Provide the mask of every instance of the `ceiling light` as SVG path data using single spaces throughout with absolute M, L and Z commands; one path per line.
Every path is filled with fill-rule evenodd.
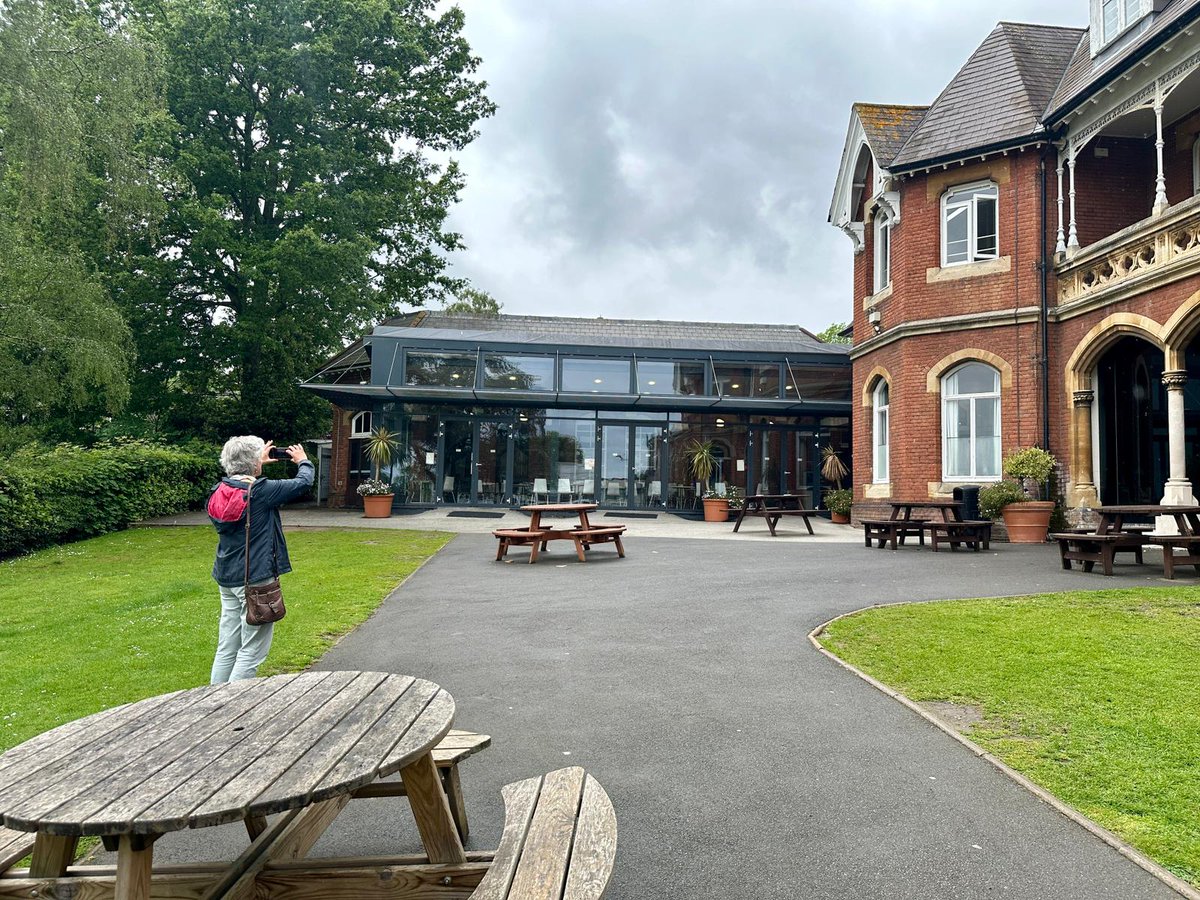
M 736 383 L 731 384 L 731 388 L 736 389 L 740 388 L 740 384 Z
M 603 379 L 599 378 L 595 378 L 597 379 L 594 379 L 594 383 L 599 384 L 603 383 Z
M 791 385 L 786 385 L 785 388 L 785 390 L 794 390 L 794 387 Z
M 455 373 L 454 372 L 451 376 L 452 379 L 459 379 L 461 374 Z
M 648 385 L 652 386 L 656 385 L 656 381 L 652 380 L 650 380 L 649 382 L 648 380 Z
M 508 377 L 510 381 L 514 381 L 518 379 L 516 375 L 510 375 Z

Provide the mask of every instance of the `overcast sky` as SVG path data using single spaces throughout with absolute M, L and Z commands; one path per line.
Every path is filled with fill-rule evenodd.
M 453 268 L 496 297 L 507 313 L 790 323 L 816 329 L 851 316 L 851 242 L 826 222 L 852 101 L 929 104 L 999 20 L 1085 26 L 1088 0 L 993 0 L 459 0 L 466 13 L 466 37 L 482 60 L 481 73 L 499 110 L 460 158 L 468 181 L 450 225 L 463 234 L 469 249 L 454 255 Z

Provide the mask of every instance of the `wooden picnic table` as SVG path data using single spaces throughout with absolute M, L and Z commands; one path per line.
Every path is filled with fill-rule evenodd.
M 492 534 L 500 540 L 497 551 L 496 561 L 503 560 L 511 546 L 531 546 L 530 563 L 537 563 L 539 550 L 552 540 L 570 540 L 574 544 L 578 560 L 586 562 L 585 552 L 595 544 L 614 543 L 620 558 L 625 556 L 621 538 L 626 530 L 626 525 L 592 526 L 587 513 L 598 508 L 598 504 L 591 502 L 574 503 L 533 504 L 521 506 L 522 510 L 530 513 L 530 523 L 528 527 L 496 530 Z M 541 514 L 554 512 L 576 512 L 579 518 L 579 525 L 568 529 L 557 529 L 541 525 Z
M 928 509 L 940 511 L 943 522 L 962 521 L 962 501 L 942 499 L 916 499 L 914 500 L 895 500 L 889 501 L 892 508 L 891 520 L 902 519 L 906 521 L 912 520 L 912 513 L 914 509 Z
M 536 531 L 541 528 L 541 517 L 543 513 L 554 512 L 574 512 L 578 514 L 581 528 L 585 530 L 591 529 L 587 513 L 598 508 L 598 503 L 556 503 L 552 504 L 533 504 L 521 506 L 522 511 L 531 513 L 529 530 Z
M 790 494 L 758 494 L 745 497 L 742 508 L 737 517 L 733 531 L 737 534 L 746 515 L 764 517 L 771 535 L 776 537 L 776 526 L 782 516 L 801 516 L 809 534 L 815 534 L 808 516 L 819 514 L 816 510 L 803 509 L 802 496 Z
M 1147 542 L 1162 545 L 1166 578 L 1173 578 L 1175 564 L 1195 565 L 1200 573 L 1200 506 L 1178 506 L 1158 504 L 1127 504 L 1094 507 L 1099 519 L 1095 532 L 1067 532 L 1050 535 L 1052 539 L 1058 541 L 1063 569 L 1070 569 L 1073 561 L 1080 562 L 1085 572 L 1091 572 L 1098 561 L 1105 576 L 1112 576 L 1115 553 L 1123 551 L 1133 551 L 1137 563 L 1143 563 L 1142 548 Z M 1128 524 L 1126 518 L 1158 517 L 1172 517 L 1176 523 L 1179 535 L 1146 535 L 1142 526 Z M 1183 556 L 1176 556 L 1173 551 L 1178 548 L 1184 551 Z
M 468 864 L 431 751 L 451 727 L 455 709 L 451 695 L 432 682 L 407 676 L 372 672 L 312 672 L 207 686 L 146 699 L 60 726 L 0 755 L 0 818 L 7 827 L 36 833 L 30 877 L 65 878 L 79 837 L 98 834 L 118 854 L 114 885 L 109 876 L 107 892 L 119 900 L 151 897 L 153 842 L 162 835 L 184 829 L 244 821 L 254 843 L 232 867 L 192 875 L 192 883 L 210 881 L 211 896 L 223 896 L 222 883 L 254 878 L 268 861 L 302 859 L 357 790 L 399 771 L 428 860 L 452 867 L 451 874 L 482 877 L 488 867 Z M 85 873 L 69 879 L 70 896 L 87 896 L 105 880 Z M 266 815 L 282 814 L 268 826 Z

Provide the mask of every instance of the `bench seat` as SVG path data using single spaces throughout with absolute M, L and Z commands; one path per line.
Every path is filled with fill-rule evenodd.
M 0 826 L 0 873 L 4 872 L 32 853 L 35 841 L 35 833 L 18 831 Z
M 458 729 L 451 729 L 447 734 L 433 749 L 432 756 L 449 803 L 452 816 L 461 839 L 465 841 L 469 835 L 469 826 L 464 803 L 458 766 L 462 761 L 491 745 L 491 736 Z M 353 798 L 369 798 L 407 796 L 402 780 L 385 780 L 371 783 L 353 792 Z
M 1200 535 L 1156 535 L 1147 537 L 1148 542 L 1161 546 L 1163 550 L 1164 575 L 1168 579 L 1174 579 L 1174 569 L 1177 564 L 1188 565 L 1195 565 L 1197 573 L 1200 573 Z M 1177 547 L 1185 552 L 1180 556 L 1176 556 L 1174 552 Z
M 611 525 L 607 526 L 592 526 L 586 529 L 581 526 L 572 529 L 571 534 L 574 541 L 578 558 L 582 562 L 586 561 L 585 553 L 593 544 L 608 543 L 614 543 L 619 557 L 624 559 L 625 555 L 621 538 L 627 529 L 626 525 Z
M 601 897 L 611 874 L 616 848 L 616 817 L 610 800 L 600 784 L 580 767 L 570 767 L 508 785 L 502 789 L 505 806 L 505 827 L 492 864 L 468 900 L 594 900 Z
M 939 521 L 929 520 L 923 523 L 925 530 L 929 532 L 933 549 L 936 553 L 939 549 L 939 543 L 949 543 L 952 551 L 957 550 L 960 543 L 965 544 L 975 551 L 990 549 L 990 543 L 993 524 L 992 520 Z
M 921 520 L 895 519 L 882 519 L 878 520 L 860 520 L 859 524 L 864 527 L 865 546 L 870 549 L 873 540 L 878 540 L 878 545 L 881 549 L 886 545 L 890 543 L 892 549 L 896 550 L 898 545 L 903 545 L 905 537 L 914 536 L 918 537 L 920 545 L 924 546 L 925 523 Z
M 1096 562 L 1100 562 L 1103 574 L 1110 577 L 1113 573 L 1113 560 L 1119 544 L 1123 541 L 1128 541 L 1131 535 L 1119 533 L 1101 534 L 1092 533 L 1078 534 L 1073 532 L 1049 534 L 1049 539 L 1058 541 L 1063 569 L 1070 570 L 1072 561 L 1080 561 L 1085 572 L 1091 572 Z
M 536 563 L 540 550 L 544 545 L 544 540 L 549 533 L 549 529 L 532 530 L 527 528 L 493 530 L 492 535 L 499 539 L 496 561 L 502 561 L 511 546 L 531 546 L 530 563 Z

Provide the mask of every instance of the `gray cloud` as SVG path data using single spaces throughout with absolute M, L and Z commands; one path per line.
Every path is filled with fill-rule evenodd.
M 839 3 L 763 0 L 672 2 L 668 0 L 464 0 L 468 39 L 483 61 L 482 72 L 500 112 L 482 126 L 480 138 L 460 156 L 469 181 L 451 224 L 465 236 L 469 249 L 455 256 L 454 269 L 497 297 L 508 312 L 786 322 L 817 328 L 850 316 L 850 243 L 825 222 L 852 101 L 929 103 L 999 19 L 1083 25 L 1088 14 L 1085 0 L 1050 13 L 1034 0 L 947 3 L 930 0 L 849 0 Z

